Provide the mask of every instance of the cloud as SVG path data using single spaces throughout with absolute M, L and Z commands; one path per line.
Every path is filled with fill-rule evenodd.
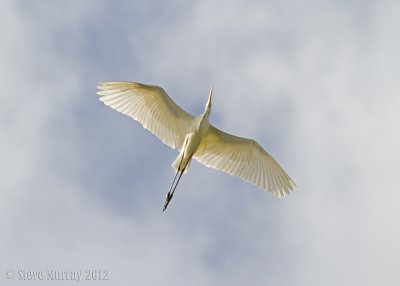
M 0 201 L 0 220 L 4 234 L 0 237 L 1 271 L 22 269 L 37 270 L 52 268 L 70 270 L 109 269 L 112 284 L 241 285 L 289 285 L 388 284 L 397 280 L 395 269 L 399 255 L 399 232 L 396 227 L 398 193 L 395 184 L 399 164 L 397 148 L 400 137 L 396 127 L 399 86 L 396 76 L 399 72 L 396 4 L 387 0 L 376 3 L 328 1 L 284 2 L 257 1 L 251 4 L 239 1 L 203 1 L 191 4 L 178 1 L 137 3 L 123 0 L 118 7 L 110 1 L 65 2 L 45 5 L 27 2 L 2 1 L 0 22 L 3 44 L 0 48 L 2 85 L 0 114 L 2 170 Z M 173 173 L 169 166 L 177 155 L 131 119 L 103 106 L 94 94 L 97 81 L 109 79 L 139 81 L 162 85 L 179 104 L 193 114 L 202 112 L 211 82 L 215 90 L 212 121 L 219 128 L 238 135 L 256 138 L 288 171 L 299 186 L 287 199 L 279 200 L 240 180 L 193 163 L 189 174 L 184 176 L 167 214 L 161 214 L 162 203 Z M 31 281 L 30 285 L 53 285 L 53 281 Z M 4 283 L 19 283 L 0 275 Z

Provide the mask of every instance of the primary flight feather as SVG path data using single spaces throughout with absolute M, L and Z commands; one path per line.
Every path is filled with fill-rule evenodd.
M 167 94 L 162 87 L 131 82 L 113 82 L 100 82 L 98 94 L 102 102 L 114 109 L 138 121 L 167 145 L 180 151 L 178 156 L 172 165 L 176 172 L 164 204 L 163 211 L 167 207 L 174 193 L 182 174 L 186 172 L 193 157 L 201 163 L 208 167 L 223 171 L 231 175 L 239 177 L 279 197 L 283 197 L 291 191 L 295 185 L 293 181 L 280 166 L 273 157 L 264 150 L 256 141 L 228 134 L 216 128 L 209 123 L 208 119 L 211 109 L 212 92 L 211 88 L 204 112 L 196 117 L 181 109 Z

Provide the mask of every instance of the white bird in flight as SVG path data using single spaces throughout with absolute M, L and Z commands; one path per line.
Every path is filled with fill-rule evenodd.
M 193 116 L 179 107 L 167 94 L 164 89 L 158 86 L 131 82 L 99 82 L 98 90 L 99 99 L 105 104 L 118 111 L 133 118 L 141 123 L 143 127 L 147 129 L 159 138 L 164 143 L 174 149 L 178 149 L 180 153 L 172 165 L 176 172 L 163 207 L 163 212 L 167 208 L 181 177 L 187 170 L 193 157 L 201 163 L 208 167 L 223 171 L 231 175 L 239 177 L 279 197 L 283 197 L 293 190 L 295 184 L 273 157 L 269 154 L 254 140 L 238 137 L 224 132 L 211 125 L 208 120 L 212 105 L 212 85 L 203 114 L 197 116 Z

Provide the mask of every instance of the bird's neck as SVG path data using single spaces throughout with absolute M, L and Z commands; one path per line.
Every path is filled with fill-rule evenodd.
M 211 111 L 206 109 L 198 118 L 199 118 L 198 124 L 198 128 L 203 125 L 208 123 L 208 119 L 210 112 Z
M 211 110 L 210 108 L 206 108 L 203 114 L 202 115 L 202 120 L 208 120 L 209 115 L 210 115 Z

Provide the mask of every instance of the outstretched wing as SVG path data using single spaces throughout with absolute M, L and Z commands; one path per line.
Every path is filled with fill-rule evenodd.
M 208 167 L 223 171 L 231 175 L 239 177 L 265 190 L 270 192 L 279 197 L 283 197 L 288 194 L 293 188 L 295 184 L 292 180 L 274 159 L 274 158 L 265 151 L 256 141 L 231 135 L 224 132 L 212 126 L 210 126 L 204 138 L 194 156 L 201 163 Z
M 98 87 L 99 91 L 96 93 L 101 96 L 99 99 L 105 104 L 118 111 L 133 118 L 138 121 L 147 129 L 159 138 L 164 143 L 172 148 L 177 149 L 181 148 L 186 134 L 190 127 L 194 117 L 179 107 L 167 94 L 162 87 L 131 82 L 100 82 Z

